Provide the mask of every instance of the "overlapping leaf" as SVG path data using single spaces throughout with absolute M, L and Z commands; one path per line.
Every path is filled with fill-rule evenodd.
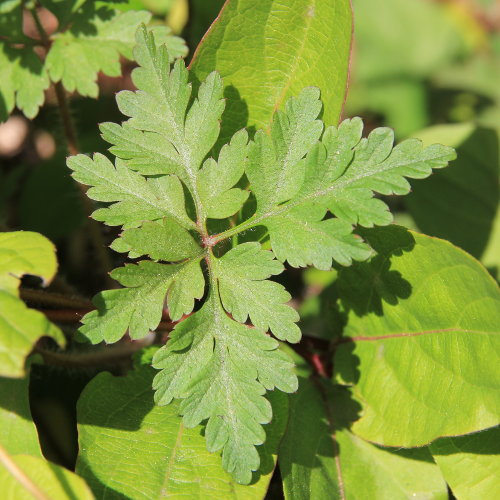
M 282 272 L 284 266 L 256 242 L 217 247 L 220 242 L 261 224 L 267 227 L 274 256 L 295 266 L 313 265 L 329 270 L 333 259 L 345 265 L 372 255 L 372 249 L 353 233 L 353 225 L 389 224 L 388 209 L 373 193 L 403 194 L 410 188 L 405 177 L 426 177 L 433 167 L 442 167 L 453 155 L 452 150 L 436 145 L 422 151 L 418 142 L 406 142 L 392 150 L 393 136 L 384 128 L 361 140 L 361 120 L 346 121 L 338 129 L 330 126 L 322 136 L 323 124 L 318 118 L 322 108 L 318 89 L 308 87 L 275 115 L 269 136 L 260 130 L 249 144 L 247 131 L 236 132 L 215 159 L 208 157 L 218 139 L 224 103 L 222 78 L 213 72 L 200 84 L 197 95 L 192 97 L 188 71 L 179 59 L 171 69 L 167 47 L 157 47 L 152 33 L 140 28 L 134 55 L 139 65 L 131 74 L 137 90 L 118 93 L 117 104 L 128 119 L 121 125 L 106 123 L 100 128 L 117 158 L 115 166 L 101 154 L 90 158 L 80 155 L 67 161 L 77 181 L 90 186 L 89 197 L 112 205 L 95 211 L 94 217 L 111 225 L 123 225 L 125 230 L 111 247 L 134 258 L 147 256 L 157 262 L 145 261 L 117 270 L 111 275 L 127 288 L 102 292 L 95 300 L 98 310 L 84 317 L 82 331 L 92 342 L 115 342 L 128 330 L 131 338 L 140 338 L 159 324 L 165 298 L 173 321 L 194 310 L 194 299 L 201 299 L 207 287 L 206 299 L 199 309 L 176 326 L 166 346 L 156 354 L 153 365 L 161 371 L 155 378 L 156 400 L 162 406 L 178 398 L 185 425 L 190 428 L 206 421 L 207 449 L 222 452 L 223 465 L 240 483 L 248 483 L 260 464 L 256 447 L 266 440 L 262 425 L 272 420 L 271 407 L 264 397 L 266 390 L 294 391 L 298 387 L 292 363 L 267 331 L 282 340 L 299 341 L 298 314 L 285 303 L 291 298 L 281 285 L 267 279 Z M 209 219 L 229 219 L 221 222 L 231 229 L 218 234 L 211 234 Z M 246 220 L 241 216 L 255 206 L 255 214 Z M 247 178 L 250 182 L 249 189 L 242 189 Z
M 193 427 L 208 418 L 206 432 L 207 446 L 210 451 L 223 450 L 222 457 L 224 468 L 232 474 L 238 482 L 247 483 L 251 481 L 251 472 L 258 469 L 260 462 L 256 446 L 265 442 L 265 432 L 261 425 L 269 422 L 272 417 L 271 406 L 264 396 L 266 390 L 279 389 L 286 392 L 294 392 L 297 387 L 297 380 L 292 371 L 293 364 L 287 356 L 277 349 L 278 343 L 262 331 L 244 326 L 229 318 L 222 308 L 218 297 L 213 294 L 201 310 L 179 324 L 173 332 L 167 345 L 156 354 L 153 361 L 155 367 L 161 370 L 155 378 L 153 386 L 156 390 L 155 399 L 159 405 L 169 404 L 173 398 L 183 398 L 180 408 L 186 427 Z
M 68 91 L 78 91 L 81 95 L 96 97 L 98 93 L 97 76 L 99 72 L 112 76 L 119 76 L 121 72 L 120 57 L 131 59 L 135 32 L 140 23 L 148 23 L 152 15 L 144 11 L 132 11 L 121 13 L 102 2 L 76 1 L 56 2 L 52 0 L 45 0 L 40 3 L 56 16 L 58 21 L 58 29 L 54 34 L 42 33 L 34 40 L 25 35 L 23 28 L 23 16 L 30 16 L 29 9 L 23 14 L 23 2 L 3 2 L 1 7 L 0 30 L 2 37 L 0 44 L 0 66 L 2 70 L 2 77 L 0 83 L 0 120 L 5 120 L 16 105 L 29 118 L 33 118 L 44 101 L 44 91 L 48 88 L 50 81 L 61 82 Z M 187 49 L 182 39 L 172 35 L 169 28 L 162 25 L 154 28 L 157 39 L 168 46 L 171 59 L 186 56 Z M 44 38 L 50 45 L 44 62 L 33 49 Z
M 23 301 L 19 299 L 18 287 L 21 276 L 25 274 L 31 274 L 39 276 L 46 282 L 50 281 L 55 274 L 57 267 L 54 247 L 47 239 L 37 233 L 19 231 L 19 232 L 0 233 L 0 376 L 15 377 L 22 377 L 24 373 L 25 359 L 30 352 L 35 342 L 42 336 L 49 336 L 62 345 L 66 342 L 61 331 L 46 318 L 42 313 L 27 308 Z
M 242 226 L 246 228 L 264 224 L 269 231 L 272 248 L 279 260 L 287 260 L 292 266 L 301 267 L 311 264 L 320 269 L 330 269 L 332 259 L 346 266 L 354 260 L 364 260 L 370 256 L 370 248 L 352 233 L 354 223 L 369 227 L 389 224 L 392 218 L 388 208 L 381 200 L 374 198 L 374 194 L 407 194 L 411 188 L 406 178 L 423 178 L 429 176 L 433 168 L 442 168 L 455 156 L 454 149 L 436 144 L 423 149 L 420 141 L 414 139 L 405 141 L 393 149 L 394 135 L 390 129 L 380 128 L 373 131 L 368 138 L 362 138 L 362 121 L 358 118 L 344 121 L 339 127 L 328 127 L 318 143 L 323 125 L 316 119 L 321 109 L 318 89 L 306 88 L 299 96 L 288 101 L 285 112 L 277 112 L 269 135 L 259 130 L 249 150 L 249 165 L 247 171 L 251 188 L 257 200 L 257 212 Z M 327 208 L 337 218 L 323 220 Z

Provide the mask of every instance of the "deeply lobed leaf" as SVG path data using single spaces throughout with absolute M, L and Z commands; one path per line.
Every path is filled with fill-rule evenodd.
M 134 55 L 139 65 L 131 75 L 137 90 L 118 93 L 117 104 L 128 119 L 122 124 L 103 124 L 100 129 L 117 157 L 114 165 L 102 155 L 73 157 L 67 162 L 79 182 L 89 185 L 88 196 L 110 206 L 96 210 L 94 217 L 110 225 L 123 225 L 124 231 L 111 247 L 134 258 L 147 256 L 153 260 L 115 270 L 112 275 L 126 288 L 104 292 L 93 300 L 99 309 L 84 317 L 82 331 L 92 342 L 115 342 L 128 331 L 132 338 L 141 338 L 159 325 L 165 301 L 173 321 L 196 311 L 175 326 L 168 342 L 154 357 L 156 400 L 161 406 L 180 398 L 180 411 L 188 428 L 206 421 L 207 448 L 212 451 L 222 450 L 223 465 L 240 483 L 248 483 L 260 464 L 256 447 L 266 440 L 262 425 L 272 420 L 271 408 L 264 396 L 267 390 L 295 391 L 298 385 L 291 360 L 278 349 L 278 342 L 264 332 L 268 331 L 280 340 L 299 341 L 298 314 L 287 304 L 291 297 L 280 284 L 268 279 L 283 272 L 283 261 L 297 267 L 311 265 L 328 270 L 334 260 L 344 265 L 370 257 L 374 251 L 354 233 L 354 225 L 389 224 L 389 209 L 374 194 L 403 194 L 410 188 L 406 178 L 427 177 L 433 167 L 443 167 L 454 154 L 452 149 L 435 145 L 423 150 L 418 142 L 407 141 L 393 149 L 393 132 L 380 128 L 362 140 L 362 122 L 357 118 L 323 130 L 319 90 L 310 86 L 276 113 L 268 134 L 259 130 L 251 141 L 245 129 L 235 133 L 214 159 L 210 155 L 219 135 L 224 102 L 222 81 L 218 73 L 210 73 L 193 96 L 188 71 L 180 59 L 171 68 L 167 47 L 157 47 L 152 33 L 143 28 L 137 31 Z M 266 226 L 272 251 L 264 250 L 258 242 L 218 244 L 257 226 Z M 215 235 L 208 230 L 216 225 L 209 219 L 223 219 L 216 224 L 226 230 Z M 206 297 L 197 311 L 194 301 Z

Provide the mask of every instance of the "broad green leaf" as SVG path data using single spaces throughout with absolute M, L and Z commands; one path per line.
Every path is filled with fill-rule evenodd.
M 184 203 L 184 195 L 181 183 L 175 176 L 165 176 L 160 178 L 146 179 L 137 173 L 129 170 L 122 160 L 117 159 L 115 167 L 104 155 L 96 153 L 92 159 L 85 155 L 79 155 L 68 158 L 67 163 L 73 171 L 73 177 L 80 183 L 92 186 L 87 192 L 88 196 L 94 200 L 115 203 L 109 207 L 96 210 L 92 216 L 97 220 L 102 221 L 109 225 L 123 225 L 127 227 L 134 227 L 140 225 L 144 221 L 152 221 L 168 216 L 176 220 L 179 225 L 185 228 L 192 228 L 196 226 L 186 214 Z
M 21 379 L 16 379 L 0 377 L 0 445 L 5 448 L 8 453 L 12 455 L 21 454 L 28 454 L 33 456 L 42 457 L 37 431 L 31 415 L 28 393 L 29 387 L 29 374 Z
M 205 435 L 208 450 L 214 452 L 222 449 L 222 463 L 225 470 L 231 473 L 238 483 L 249 484 L 253 471 L 259 470 L 260 460 L 256 446 L 264 443 L 267 434 L 261 425 L 270 422 L 272 417 L 271 405 L 264 397 L 266 390 L 278 389 L 285 392 L 294 392 L 297 387 L 297 380 L 292 371 L 293 364 L 287 356 L 277 349 L 278 342 L 257 329 L 247 327 L 229 318 L 223 309 L 218 298 L 213 292 L 202 309 L 177 325 L 173 332 L 167 345 L 158 351 L 153 360 L 153 366 L 161 370 L 154 379 L 155 401 L 160 405 L 168 405 L 174 398 L 181 399 L 180 409 L 185 427 L 191 428 L 208 419 Z
M 370 248 L 353 234 L 353 223 L 367 227 L 390 224 L 392 217 L 385 203 L 374 197 L 374 193 L 403 195 L 409 193 L 410 187 L 406 177 L 420 179 L 429 176 L 434 168 L 442 168 L 456 156 L 452 148 L 435 144 L 423 149 L 420 141 L 413 139 L 405 141 L 393 148 L 394 134 L 389 128 L 377 128 L 366 138 L 362 138 L 362 121 L 358 118 L 343 121 L 339 127 L 327 127 L 320 142 L 321 122 L 315 119 L 320 110 L 319 94 L 316 88 L 303 89 L 299 97 L 290 99 L 284 112 L 278 112 L 271 126 L 270 136 L 259 131 L 250 146 L 247 173 L 257 204 L 256 213 L 241 225 L 244 229 L 263 224 L 269 230 L 271 246 L 278 259 L 296 267 L 311 265 L 323 270 L 330 269 L 332 258 L 343 265 L 350 265 L 353 260 L 364 260 L 370 256 Z M 323 220 L 327 209 L 338 218 Z
M 202 426 L 186 427 L 179 415 L 179 405 L 174 403 L 166 407 L 159 407 L 154 404 L 151 384 L 155 371 L 147 367 L 140 367 L 128 373 L 126 377 L 114 377 L 107 373 L 100 374 L 86 387 L 78 403 L 79 440 L 80 450 L 76 470 L 88 482 L 97 498 L 115 499 L 126 497 L 132 500 L 147 500 L 163 497 L 175 499 L 197 498 L 211 500 L 251 500 L 264 498 L 275 465 L 278 444 L 286 424 L 288 405 L 286 395 L 272 394 L 273 422 L 266 426 L 267 440 L 259 450 L 263 464 L 250 486 L 239 486 L 223 468 L 218 455 L 207 451 Z
M 93 500 L 94 496 L 82 478 L 62 467 L 51 463 L 42 458 L 19 454 L 11 457 L 14 462 L 22 471 L 36 486 L 39 491 L 51 500 Z M 5 500 L 33 500 L 34 496 L 9 472 L 1 462 L 0 465 L 0 483 L 2 486 L 2 498 Z
M 457 148 L 457 159 L 450 168 L 438 173 L 422 183 L 416 183 L 407 199 L 406 204 L 418 227 L 427 234 L 444 238 L 459 246 L 477 258 L 486 257 L 484 264 L 488 266 L 500 266 L 500 247 L 494 243 L 500 236 L 498 227 L 500 191 L 499 177 L 500 169 L 498 132 L 492 129 L 478 128 L 471 124 L 451 124 L 432 127 L 415 134 L 427 143 L 436 141 Z
M 249 242 L 240 245 L 231 250 L 218 260 L 215 271 L 215 275 L 218 281 L 221 300 L 226 311 L 232 314 L 233 318 L 242 323 L 249 317 L 253 325 L 265 331 L 270 330 L 277 338 L 291 342 L 299 342 L 301 334 L 300 330 L 296 324 L 299 318 L 298 313 L 292 308 L 286 304 L 291 298 L 290 294 L 284 289 L 282 285 L 266 279 L 273 275 L 281 274 L 283 270 L 282 264 L 273 259 L 273 254 L 268 251 L 262 250 L 260 244 L 255 242 Z
M 180 319 L 182 315 L 192 312 L 195 299 L 199 299 L 203 296 L 205 281 L 200 267 L 199 258 L 185 263 L 167 265 L 143 260 L 137 265 L 127 265 L 112 272 L 111 276 L 127 288 L 105 291 L 95 296 L 93 302 L 97 309 L 87 314 L 82 320 L 83 325 L 79 330 L 93 343 L 105 342 L 112 343 L 117 341 L 128 331 L 131 338 L 136 339 L 146 336 L 150 330 L 155 330 L 161 320 L 165 299 L 168 305 L 170 317 L 174 320 Z
M 365 232 L 365 236 L 379 254 L 370 261 L 341 271 L 337 287 L 347 314 L 347 323 L 335 357 L 336 380 L 353 385 L 353 395 L 363 406 L 362 416 L 353 426 L 353 431 L 359 436 L 382 445 L 410 447 L 424 445 L 442 436 L 451 436 L 478 431 L 497 424 L 500 410 L 498 359 L 500 355 L 500 295 L 497 285 L 480 264 L 467 254 L 445 241 L 413 233 L 393 226 Z
M 86 2 L 81 9 L 72 18 L 71 28 L 54 36 L 54 40 L 46 60 L 46 67 L 52 80 L 56 82 L 61 81 L 65 88 L 71 92 L 75 91 L 84 96 L 98 97 L 97 73 L 101 71 L 108 76 L 117 76 L 121 75 L 120 56 L 132 59 L 132 49 L 134 45 L 134 35 L 138 26 L 142 23 L 147 23 L 151 17 L 150 13 L 143 11 L 131 11 L 123 13 L 119 13 L 104 6 L 97 8 L 90 2 Z M 180 54 L 177 50 L 180 45 L 176 42 L 170 47 L 171 59 L 185 54 L 184 46 Z M 163 41 L 168 43 L 169 37 L 163 36 Z
M 30 119 L 35 117 L 44 100 L 44 91 L 49 87 L 49 79 L 41 60 L 31 49 L 12 48 L 5 40 L 0 40 L 0 66 L 2 70 L 2 76 L 0 80 L 0 121 L 6 120 L 16 105 Z
M 250 0 L 231 0 L 226 2 L 219 16 L 199 45 L 191 63 L 192 70 L 196 78 L 201 81 L 213 70 L 217 70 L 224 80 L 225 94 L 229 99 L 224 117 L 222 138 L 226 139 L 242 127 L 268 128 L 276 109 L 280 109 L 288 98 L 299 93 L 304 87 L 313 85 L 322 88 L 325 107 L 323 117 L 326 124 L 337 124 L 345 96 L 350 52 L 352 21 L 349 0 L 328 0 L 317 2 L 302 0 L 281 1 L 265 0 L 257 4 Z
M 346 390 L 332 387 L 326 381 L 317 385 L 307 379 L 301 378 L 298 393 L 290 397 L 290 414 L 287 429 L 280 446 L 279 463 L 286 500 L 322 500 L 327 498 L 333 500 L 374 500 L 420 498 L 446 500 L 448 496 L 446 485 L 428 450 L 424 448 L 408 451 L 383 449 L 365 441 L 351 433 L 347 427 L 350 421 L 356 418 L 357 405 L 350 400 Z
M 494 498 L 500 490 L 500 429 L 498 427 L 478 433 L 454 438 L 442 438 L 431 444 L 430 451 L 454 494 L 459 500 L 480 500 L 488 498 Z
M 44 336 L 52 337 L 58 344 L 65 345 L 64 335 L 56 326 L 49 322 L 43 314 L 37 311 L 29 309 L 19 298 L 18 286 L 21 276 L 28 274 L 39 276 L 46 284 L 54 277 L 57 267 L 54 247 L 50 241 L 36 233 L 18 231 L 20 232 L 0 233 L 0 376 L 13 377 L 22 377 L 25 372 L 25 359 L 38 339 Z

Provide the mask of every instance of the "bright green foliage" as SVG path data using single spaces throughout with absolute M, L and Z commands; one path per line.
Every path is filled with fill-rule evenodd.
M 0 416 L 0 443 L 10 455 L 23 454 L 29 454 L 33 456 L 42 457 L 37 431 L 31 415 L 29 399 L 28 400 L 29 378 L 29 373 L 23 379 L 17 379 L 0 377 L 0 393 L 1 397 Z
M 201 426 L 186 428 L 179 414 L 179 405 L 175 402 L 166 407 L 159 407 L 154 404 L 151 385 L 155 371 L 149 367 L 144 366 L 135 368 L 124 377 L 114 377 L 105 372 L 95 377 L 85 389 L 78 403 L 78 411 L 80 452 L 77 463 L 77 473 L 87 480 L 97 498 L 116 498 L 120 495 L 137 500 L 148 500 L 164 497 L 175 499 L 197 498 L 211 500 L 252 500 L 264 497 L 275 466 L 278 444 L 286 425 L 288 410 L 288 399 L 283 393 L 272 393 L 273 421 L 266 427 L 266 444 L 259 448 L 261 467 L 252 484 L 247 486 L 238 485 L 223 468 L 219 457 L 207 451 Z
M 295 324 L 299 318 L 297 312 L 285 303 L 292 298 L 280 284 L 267 280 L 270 276 L 280 274 L 283 270 L 282 264 L 273 259 L 272 253 L 261 249 L 258 243 L 249 242 L 240 245 L 226 253 L 222 258 L 216 261 L 215 274 L 218 281 L 221 300 L 224 307 L 237 321 L 244 323 L 249 315 L 251 321 L 255 326 L 264 330 L 270 330 L 277 338 L 291 342 L 298 342 L 301 336 L 299 327 Z
M 459 246 L 478 259 L 487 267 L 500 268 L 500 138 L 498 130 L 466 124 L 441 125 L 428 128 L 418 133 L 418 137 L 425 143 L 439 142 L 456 148 L 458 158 L 454 162 L 452 168 L 441 171 L 424 182 L 416 184 L 411 193 L 405 201 L 409 212 L 420 230 L 426 234 L 446 239 Z
M 137 92 L 123 91 L 116 96 L 120 110 L 129 118 L 121 125 L 107 123 L 100 127 L 116 158 L 115 166 L 102 155 L 72 157 L 67 161 L 75 179 L 90 186 L 89 197 L 112 205 L 94 212 L 95 219 L 126 228 L 111 247 L 134 258 L 146 256 L 152 259 L 114 271 L 112 276 L 127 288 L 102 292 L 94 300 L 98 310 L 86 315 L 81 331 L 93 342 L 116 342 L 128 330 L 131 338 L 141 338 L 159 325 L 165 299 L 173 321 L 193 311 L 195 299 L 207 298 L 199 309 L 176 326 L 168 342 L 154 357 L 154 366 L 161 371 L 155 379 L 156 401 L 162 406 L 178 398 L 185 427 L 191 428 L 208 419 L 206 430 L 207 447 L 211 451 L 222 450 L 223 465 L 240 483 L 248 483 L 261 462 L 256 447 L 266 440 L 262 425 L 272 421 L 271 406 L 264 396 L 267 390 L 295 391 L 298 386 L 292 363 L 278 348 L 278 342 L 265 332 L 294 343 L 300 340 L 297 313 L 285 303 L 291 298 L 281 285 L 267 279 L 282 272 L 284 260 L 297 267 L 312 264 L 321 269 L 330 269 L 333 260 L 345 265 L 368 258 L 373 250 L 353 233 L 353 225 L 388 224 L 391 220 L 386 204 L 373 198 L 374 193 L 405 194 L 410 189 L 405 177 L 422 179 L 454 157 L 453 149 L 435 145 L 423 150 L 418 140 L 407 141 L 393 149 L 393 135 L 388 129 L 377 129 L 366 139 L 361 139 L 362 125 L 358 118 L 324 130 L 318 89 L 309 86 L 275 113 L 269 135 L 259 130 L 251 142 L 245 130 L 238 131 L 213 159 L 210 154 L 218 140 L 224 108 L 223 83 L 217 72 L 210 73 L 193 96 L 188 71 L 181 59 L 170 68 L 168 50 L 164 45 L 157 47 L 152 33 L 141 27 L 133 54 L 140 66 L 131 73 Z M 244 232 L 249 240 L 255 226 L 266 226 L 272 251 L 264 251 L 256 241 L 239 245 L 235 237 L 231 246 L 220 243 Z M 211 233 L 212 220 L 229 218 L 221 227 L 230 228 L 218 234 Z
M 500 350 L 500 297 L 498 286 L 481 265 L 467 254 L 445 241 L 409 232 L 394 226 L 366 232 L 365 236 L 379 254 L 370 261 L 340 272 L 337 287 L 347 314 L 347 325 L 343 334 L 352 341 L 338 345 L 335 360 L 336 380 L 353 386 L 353 395 L 363 408 L 362 417 L 351 427 L 357 435 L 381 445 L 410 447 L 426 445 L 438 437 L 459 435 L 478 431 L 499 424 L 500 400 L 498 393 Z
M 199 264 L 199 259 L 182 264 L 167 265 L 148 261 L 143 261 L 136 265 L 128 265 L 123 268 L 114 270 L 111 276 L 127 288 L 105 291 L 95 297 L 93 302 L 98 309 L 86 315 L 83 321 L 84 325 L 80 331 L 95 344 L 104 340 L 109 343 L 115 342 L 121 338 L 127 330 L 132 338 L 142 338 L 150 331 L 157 327 L 161 319 L 165 297 L 168 292 L 168 305 L 171 318 L 176 321 L 183 315 L 192 311 L 195 299 L 199 299 L 203 296 L 204 288 L 204 279 Z
M 324 106 L 323 119 L 327 125 L 338 123 L 346 92 L 351 40 L 352 14 L 349 0 L 323 0 L 313 2 L 306 0 L 229 0 L 197 49 L 191 65 L 192 70 L 198 80 L 203 81 L 211 71 L 218 70 L 224 81 L 228 102 L 222 126 L 222 143 L 228 139 L 235 131 L 245 126 L 266 129 L 272 121 L 274 112 L 281 109 L 290 96 L 297 95 L 305 87 L 313 85 L 322 89 Z
M 306 378 L 301 378 L 298 393 L 290 397 L 290 412 L 287 430 L 280 446 L 279 463 L 286 500 L 332 499 L 361 500 L 384 499 L 405 500 L 409 498 L 423 498 L 437 500 L 448 500 L 446 485 L 427 448 L 408 450 L 391 450 L 378 447 L 352 434 L 347 427 L 352 419 L 357 418 L 357 407 L 346 390 L 333 387 L 325 380 L 319 387 Z
M 50 281 L 56 273 L 57 265 L 54 246 L 44 237 L 36 233 L 19 231 L 19 232 L 0 233 L 0 376 L 15 377 L 23 377 L 24 371 L 25 359 L 38 339 L 43 336 L 51 337 L 60 344 L 64 346 L 65 340 L 64 335 L 56 326 L 49 322 L 43 314 L 37 311 L 28 309 L 19 297 L 18 287 L 20 278 L 25 274 L 40 276 L 46 283 Z
M 91 491 L 82 478 L 62 467 L 51 463 L 42 458 L 19 454 L 12 457 L 13 461 L 28 477 L 41 493 L 52 500 L 93 500 L 94 497 Z M 24 487 L 1 463 L 0 465 L 0 483 L 2 486 L 2 498 L 5 500 L 33 500 L 34 496 L 28 491 Z
M 44 101 L 44 90 L 48 88 L 50 82 L 61 82 L 69 92 L 77 91 L 80 95 L 94 97 L 98 96 L 97 76 L 99 72 L 113 77 L 121 74 L 120 57 L 131 59 L 135 32 L 139 24 L 149 22 L 151 14 L 144 11 L 132 11 L 121 13 L 113 9 L 108 3 L 85 0 L 58 2 L 54 0 L 45 0 L 40 3 L 56 16 L 59 24 L 56 32 L 50 35 L 40 35 L 38 40 L 46 38 L 50 47 L 44 62 L 33 49 L 37 41 L 26 36 L 23 31 L 23 2 L 2 2 L 2 11 L 0 23 L 0 31 L 2 35 L 0 42 L 0 66 L 2 70 L 2 77 L 0 81 L 0 120 L 5 120 L 16 105 L 29 118 L 33 118 Z M 169 28 L 162 26 L 154 28 L 157 38 L 168 46 L 172 58 L 185 56 L 187 52 L 184 42 L 179 38 L 171 35 Z
M 257 329 L 252 329 L 229 318 L 222 308 L 219 298 L 211 295 L 201 310 L 180 323 L 173 332 L 167 345 L 155 354 L 153 365 L 160 370 L 152 385 L 156 389 L 155 400 L 160 405 L 169 404 L 173 398 L 183 398 L 180 408 L 186 427 L 190 428 L 208 419 L 205 435 L 208 449 L 213 452 L 223 449 L 222 459 L 225 470 L 232 473 L 238 482 L 245 484 L 251 481 L 251 472 L 259 468 L 260 460 L 255 446 L 265 442 L 265 432 L 261 426 L 271 421 L 272 413 L 270 404 L 263 396 L 267 390 L 276 388 L 290 393 L 297 389 L 297 380 L 291 369 L 293 365 L 286 355 L 277 350 L 278 342 Z
M 494 498 L 500 490 L 500 426 L 492 429 L 488 429 L 479 433 L 456 437 L 439 439 L 430 446 L 430 450 L 443 475 L 456 497 L 462 500 L 478 500 L 486 498 Z

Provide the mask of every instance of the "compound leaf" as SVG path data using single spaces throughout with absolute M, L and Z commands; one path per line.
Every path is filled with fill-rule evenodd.
M 273 259 L 273 254 L 268 251 L 262 250 L 259 243 L 249 242 L 240 245 L 231 250 L 220 259 L 216 261 L 215 275 L 218 281 L 221 300 L 226 311 L 232 314 L 233 318 L 242 323 L 249 317 L 253 325 L 265 331 L 270 330 L 277 338 L 291 342 L 299 342 L 301 334 L 296 323 L 299 319 L 298 313 L 285 303 L 292 298 L 282 285 L 266 279 L 273 275 L 281 274 L 283 270 L 282 264 Z
M 56 82 L 61 81 L 65 88 L 71 92 L 75 91 L 84 96 L 98 97 L 97 73 L 101 71 L 108 76 L 117 76 L 121 75 L 120 56 L 131 59 L 135 33 L 138 26 L 142 23 L 147 23 L 151 17 L 150 13 L 143 11 L 132 11 L 121 13 L 103 6 L 96 9 L 92 2 L 86 2 L 81 9 L 72 16 L 71 25 L 69 29 L 54 36 L 54 40 L 46 59 L 46 68 L 52 80 Z M 185 46 L 180 47 L 176 37 L 167 37 L 163 35 L 163 42 L 169 44 L 171 58 L 186 55 Z M 175 42 L 170 44 L 170 39 Z
M 116 203 L 107 208 L 101 208 L 94 212 L 92 217 L 109 225 L 122 225 L 126 227 L 134 227 L 139 225 L 144 221 L 153 221 L 168 216 L 174 219 L 181 227 L 192 228 L 196 226 L 186 214 L 183 187 L 176 176 L 167 176 L 159 178 L 146 179 L 136 172 L 129 170 L 123 161 L 117 159 L 115 167 L 103 154 L 95 153 L 92 159 L 85 155 L 78 155 L 68 158 L 67 164 L 73 171 L 73 177 L 80 183 L 92 186 L 86 193 L 93 200 Z
M 171 319 L 178 320 L 183 315 L 191 312 L 194 305 L 194 299 L 199 299 L 203 296 L 205 283 L 198 259 L 180 264 L 161 264 L 144 260 L 137 265 L 127 265 L 112 272 L 111 276 L 127 288 L 104 291 L 92 299 L 97 310 L 89 313 L 82 319 L 83 325 L 80 330 L 92 343 L 106 342 L 113 343 L 120 339 L 128 329 L 131 338 L 136 339 L 144 337 L 151 330 L 155 330 L 161 320 L 165 298 L 168 292 L 167 302 Z
M 266 390 L 277 388 L 285 392 L 294 392 L 297 387 L 297 380 L 292 371 L 293 364 L 289 358 L 278 350 L 278 342 L 261 331 L 238 323 L 228 317 L 216 296 L 212 295 L 200 310 L 176 326 L 168 344 L 157 352 L 153 360 L 153 366 L 161 370 L 154 379 L 155 401 L 161 405 L 169 404 L 173 398 L 182 398 L 180 409 L 186 427 L 191 428 L 208 419 L 206 430 L 207 447 L 211 452 L 223 449 L 222 458 L 224 468 L 240 483 L 249 484 L 253 472 L 259 468 L 260 461 L 256 446 L 265 442 L 265 432 L 261 425 L 270 422 L 272 415 L 271 406 L 264 396 Z
M 56 326 L 49 322 L 43 314 L 37 311 L 29 309 L 19 298 L 18 284 L 21 276 L 25 274 L 32 274 L 41 277 L 45 283 L 50 281 L 56 273 L 57 265 L 55 254 L 55 249 L 51 242 L 38 233 L 18 231 L 18 232 L 0 233 L 0 376 L 13 377 L 22 377 L 24 373 L 25 359 L 38 339 L 45 335 L 51 337 L 60 344 L 65 345 L 64 335 Z
M 259 130 L 250 146 L 247 173 L 257 204 L 255 214 L 242 224 L 242 229 L 264 224 L 269 232 L 272 248 L 279 260 L 288 262 L 296 268 L 312 264 L 320 269 L 329 269 L 332 259 L 344 265 L 350 265 L 353 260 L 366 260 L 370 254 L 369 247 L 352 234 L 354 223 L 369 227 L 389 224 L 392 218 L 388 208 L 381 200 L 373 198 L 375 193 L 386 194 L 407 194 L 410 186 L 406 178 L 424 178 L 431 174 L 433 168 L 442 168 L 455 157 L 454 149 L 436 144 L 423 149 L 420 141 L 412 138 L 393 148 L 394 136 L 390 129 L 380 128 L 373 131 L 368 138 L 361 139 L 362 123 L 359 118 L 343 121 L 339 127 L 328 127 L 318 143 L 323 125 L 316 118 L 320 111 L 319 90 L 307 87 L 297 98 L 290 98 L 284 112 L 276 112 L 269 136 Z M 327 208 L 337 218 L 324 220 Z
M 156 222 L 146 222 L 139 228 L 127 229 L 118 239 L 114 241 L 111 247 L 115 250 L 121 252 L 128 252 L 130 258 L 136 258 L 145 255 L 149 256 L 154 260 L 173 261 L 179 261 L 188 258 L 195 257 L 201 253 L 201 249 L 188 231 L 181 226 L 172 218 L 165 217 L 162 221 Z

